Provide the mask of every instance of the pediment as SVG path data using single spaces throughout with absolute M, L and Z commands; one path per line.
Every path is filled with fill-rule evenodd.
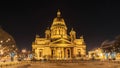
M 59 39 L 50 43 L 53 44 L 70 44 L 72 43 L 68 40 L 64 39 Z

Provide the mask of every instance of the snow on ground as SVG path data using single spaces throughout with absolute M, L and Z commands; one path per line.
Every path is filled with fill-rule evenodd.
M 35 62 L 23 64 L 11 66 L 3 67 L 1 68 L 120 68 L 120 63 L 107 62 L 95 61 L 83 61 L 85 62 L 73 63 L 61 63 L 57 62 L 59 63 L 55 63 L 41 62 Z

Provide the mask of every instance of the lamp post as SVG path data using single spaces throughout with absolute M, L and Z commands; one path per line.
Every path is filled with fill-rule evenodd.
M 15 53 L 13 52 L 10 53 L 11 61 L 15 61 L 14 60 Z
M 24 61 L 26 57 L 26 55 L 27 50 L 26 49 L 22 49 L 22 57 Z
M 31 61 L 33 58 L 33 54 L 31 52 L 28 56 L 30 59 Z
M 4 52 L 3 51 L 2 45 L 3 41 L 0 41 L 0 56 L 2 56 Z

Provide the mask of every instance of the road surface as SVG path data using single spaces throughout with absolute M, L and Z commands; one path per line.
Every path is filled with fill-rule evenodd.
M 58 62 L 56 63 L 52 63 L 48 62 L 50 63 L 46 62 L 38 62 L 26 63 L 17 65 L 9 66 L 5 66 L 0 68 L 120 68 L 120 63 L 107 62 L 95 61 L 82 61 L 84 62 L 74 63 L 62 63 Z

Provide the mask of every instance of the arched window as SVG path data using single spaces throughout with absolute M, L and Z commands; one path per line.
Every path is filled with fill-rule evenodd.
M 82 50 L 78 49 L 78 57 L 81 57 L 81 51 Z
M 52 59 L 54 55 L 54 50 L 52 50 L 51 53 Z
M 39 52 L 39 57 L 42 57 L 42 49 L 40 49 Z

